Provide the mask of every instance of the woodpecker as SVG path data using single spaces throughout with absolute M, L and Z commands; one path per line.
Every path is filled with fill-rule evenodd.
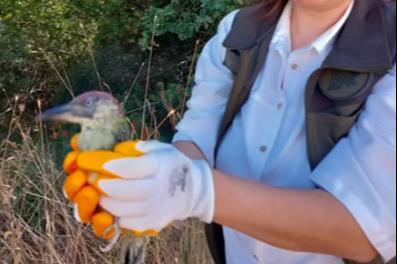
M 119 103 L 111 94 L 97 91 L 85 93 L 77 97 L 68 104 L 50 109 L 38 116 L 38 121 L 56 121 L 74 123 L 81 126 L 81 130 L 77 140 L 79 151 L 112 150 L 119 143 L 133 139 L 131 128 Z M 122 243 L 121 260 L 121 264 L 143 264 L 145 261 L 146 249 L 146 236 L 137 236 L 131 231 L 123 237 Z M 112 245 L 118 240 L 114 240 Z M 110 245 L 109 249 L 113 248 Z

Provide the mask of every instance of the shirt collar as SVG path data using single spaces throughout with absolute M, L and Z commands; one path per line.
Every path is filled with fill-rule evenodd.
M 291 31 L 291 22 L 292 8 L 293 4 L 289 1 L 282 14 L 277 25 L 272 41 L 270 45 L 271 49 L 278 50 L 286 51 L 291 52 L 291 39 L 290 35 Z
M 287 50 L 289 54 L 292 48 L 291 39 L 291 20 L 293 4 L 292 1 L 289 1 L 282 14 L 278 23 L 271 45 L 272 49 L 280 49 Z M 310 45 L 302 49 L 305 50 L 309 50 L 314 49 L 322 56 L 326 57 L 332 49 L 335 39 L 338 33 L 342 28 L 346 22 L 350 15 L 354 6 L 354 0 L 342 18 L 333 26 L 326 32 Z

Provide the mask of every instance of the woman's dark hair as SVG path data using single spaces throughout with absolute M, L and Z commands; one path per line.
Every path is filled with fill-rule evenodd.
M 262 4 L 262 9 L 265 13 L 265 16 L 268 17 L 277 14 L 281 13 L 283 9 L 289 0 L 262 0 L 261 6 Z
M 272 16 L 276 14 L 280 14 L 285 6 L 289 0 L 261 0 L 261 3 L 262 9 L 264 12 L 265 17 L 267 17 Z M 385 4 L 389 4 L 394 3 L 397 1 L 395 0 L 391 0 L 387 2 L 385 2 Z

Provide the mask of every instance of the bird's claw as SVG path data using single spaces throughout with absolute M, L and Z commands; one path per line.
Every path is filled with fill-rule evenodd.
M 106 230 L 103 237 L 106 238 L 110 232 L 114 231 L 114 235 L 106 247 L 100 248 L 101 251 L 105 253 L 107 253 L 111 251 L 115 246 L 119 240 L 121 236 L 121 230 L 119 226 L 115 223 Z

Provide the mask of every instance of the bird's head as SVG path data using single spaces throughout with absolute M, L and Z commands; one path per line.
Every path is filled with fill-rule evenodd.
M 84 126 L 85 125 L 97 124 L 110 122 L 120 117 L 124 116 L 124 114 L 119 103 L 111 94 L 97 91 L 85 93 L 77 97 L 68 104 L 50 109 L 39 115 L 37 119 L 40 121 L 61 121 L 79 124 Z

